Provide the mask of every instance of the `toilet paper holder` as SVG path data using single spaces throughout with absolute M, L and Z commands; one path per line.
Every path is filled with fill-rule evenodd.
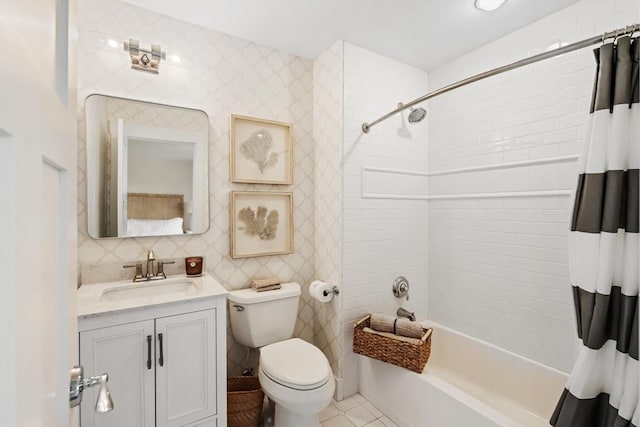
M 338 286 L 329 284 L 323 281 L 319 280 L 314 280 L 309 287 L 309 293 L 310 297 L 322 303 L 327 303 L 331 301 L 335 296 L 341 294 Z
M 325 296 L 325 297 L 329 295 L 329 293 L 333 293 L 333 295 L 339 295 L 340 292 L 338 286 L 334 285 L 331 290 L 323 290 L 323 296 Z

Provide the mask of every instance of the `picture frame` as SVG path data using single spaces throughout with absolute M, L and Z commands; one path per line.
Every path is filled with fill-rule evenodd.
M 233 259 L 293 253 L 293 194 L 289 192 L 231 191 L 230 196 L 230 243 L 231 255 Z
M 293 185 L 293 137 L 292 124 L 288 123 L 237 115 L 231 115 L 230 132 L 230 169 L 231 181 L 235 183 L 247 183 Z

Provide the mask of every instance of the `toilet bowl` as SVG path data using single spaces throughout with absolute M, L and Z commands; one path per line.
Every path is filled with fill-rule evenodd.
M 259 380 L 266 395 L 275 402 L 275 427 L 316 427 L 320 425 L 319 414 L 331 401 L 335 388 L 335 383 L 328 360 L 318 348 L 298 338 L 294 338 L 264 346 L 260 350 Z
M 298 283 L 282 283 L 280 289 L 263 292 L 258 292 L 250 288 L 231 291 L 228 295 L 231 330 L 235 340 L 240 344 L 252 348 L 260 349 L 260 358 L 258 374 L 261 385 L 265 393 L 275 405 L 275 427 L 319 427 L 319 414 L 331 401 L 335 388 L 335 382 L 327 357 L 316 347 L 300 339 L 292 337 L 297 317 L 301 288 Z

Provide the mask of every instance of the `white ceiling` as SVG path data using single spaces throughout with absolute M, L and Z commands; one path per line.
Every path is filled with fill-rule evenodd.
M 495 12 L 485 12 L 475 9 L 473 0 L 233 0 L 124 0 L 133 4 L 244 39 L 309 58 L 315 58 L 337 40 L 345 40 L 383 55 L 428 71 L 474 49 L 578 1 L 574 0 L 510 0 Z

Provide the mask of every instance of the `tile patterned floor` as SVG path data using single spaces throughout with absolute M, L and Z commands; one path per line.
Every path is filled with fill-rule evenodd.
M 398 426 L 394 423 L 358 393 L 339 402 L 333 401 L 320 415 L 321 427 L 327 427 L 396 427 Z

